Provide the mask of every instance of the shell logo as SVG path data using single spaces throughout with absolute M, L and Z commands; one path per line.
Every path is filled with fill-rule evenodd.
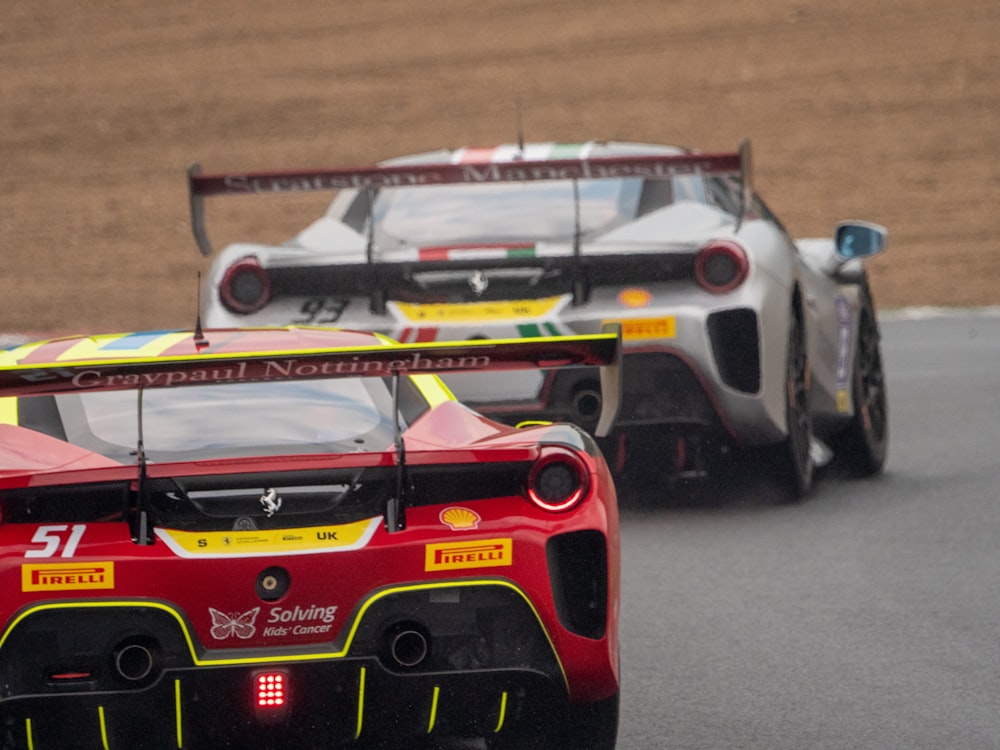
M 470 509 L 463 507 L 450 507 L 441 511 L 439 515 L 439 519 L 453 530 L 457 531 L 470 530 L 476 529 L 481 519 L 480 515 Z
M 645 307 L 649 305 L 652 299 L 651 293 L 647 289 L 633 287 L 624 289 L 618 293 L 618 299 L 619 303 L 626 307 L 631 308 Z

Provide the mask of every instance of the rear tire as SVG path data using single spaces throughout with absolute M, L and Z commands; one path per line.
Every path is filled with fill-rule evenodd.
M 768 451 L 770 460 L 766 461 L 778 486 L 780 502 L 797 502 L 810 492 L 813 480 L 814 466 L 810 448 L 813 437 L 812 421 L 809 405 L 809 367 L 804 326 L 794 308 L 790 317 L 784 386 L 787 437 Z
M 857 346 L 852 369 L 852 394 L 854 406 L 854 413 L 849 424 L 837 437 L 833 446 L 838 463 L 850 474 L 857 477 L 869 477 L 881 472 L 887 459 L 889 431 L 889 412 L 886 384 L 880 348 L 880 334 L 873 302 L 870 293 L 865 288 L 860 315 Z

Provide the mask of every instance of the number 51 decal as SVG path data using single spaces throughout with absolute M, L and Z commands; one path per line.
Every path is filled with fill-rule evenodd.
M 25 552 L 25 558 L 48 558 L 56 556 L 56 552 L 60 552 L 59 556 L 65 558 L 73 557 L 86 528 L 86 524 L 75 524 L 71 526 L 64 525 L 44 525 L 39 527 L 32 538 L 31 543 L 44 545 L 42 549 L 30 549 Z

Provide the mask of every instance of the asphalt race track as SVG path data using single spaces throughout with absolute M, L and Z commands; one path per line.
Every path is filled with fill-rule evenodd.
M 760 488 L 742 487 L 713 506 L 674 505 L 650 510 L 650 499 L 623 511 L 624 598 L 622 614 L 623 692 L 620 749 L 676 748 L 682 750 L 844 750 L 848 748 L 916 750 L 984 750 L 1000 747 L 1000 473 L 997 468 L 1000 409 L 1000 316 L 973 314 L 883 322 L 883 349 L 888 373 L 892 433 L 888 471 L 875 482 L 823 476 L 805 504 L 781 507 L 769 503 Z

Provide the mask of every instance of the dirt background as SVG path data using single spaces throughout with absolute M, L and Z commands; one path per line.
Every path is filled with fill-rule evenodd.
M 442 146 L 491 145 L 516 138 L 519 105 L 526 139 L 572 141 L 599 138 L 665 142 L 708 150 L 729 150 L 745 137 L 753 139 L 757 187 L 796 236 L 827 235 L 837 220 L 862 217 L 890 227 L 890 251 L 872 264 L 873 284 L 880 307 L 1000 305 L 1000 4 L 995 0 L 619 0 L 392 0 L 283 2 L 104 0 L 6 0 L 0 20 L 0 292 L 0 332 L 96 332 L 192 325 L 198 270 L 208 267 L 196 252 L 189 226 L 185 168 L 196 160 L 207 170 L 361 166 L 378 159 Z M 209 230 L 216 247 L 237 239 L 280 242 L 323 211 L 329 195 L 212 200 Z

